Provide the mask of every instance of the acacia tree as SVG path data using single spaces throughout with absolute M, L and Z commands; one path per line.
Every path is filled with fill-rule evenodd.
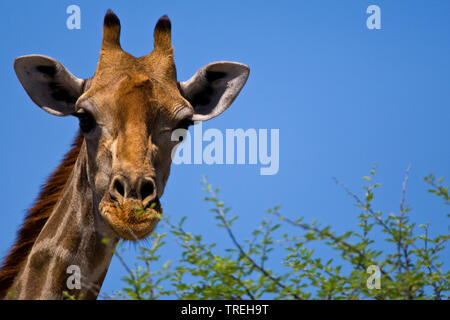
M 201 235 L 191 233 L 184 228 L 185 217 L 175 224 L 165 217 L 160 223 L 167 227 L 167 232 L 151 234 L 150 246 L 140 245 L 138 260 L 132 269 L 122 260 L 120 243 L 116 251 L 117 256 L 127 270 L 127 274 L 124 278 L 124 288 L 111 295 L 102 295 L 108 299 L 307 299 L 448 299 L 449 285 L 449 271 L 445 271 L 440 256 L 449 238 L 448 234 L 430 237 L 430 224 L 420 224 L 410 221 L 409 213 L 411 209 L 405 202 L 405 196 L 409 167 L 405 174 L 398 213 L 387 214 L 373 208 L 374 195 L 380 184 L 374 182 L 375 168 L 364 178 L 363 197 L 351 192 L 341 181 L 334 179 L 354 200 L 360 211 L 356 228 L 339 235 L 331 226 L 323 227 L 316 222 L 308 223 L 302 218 L 295 219 L 282 215 L 278 206 L 268 210 L 259 227 L 252 231 L 252 238 L 240 243 L 233 230 L 233 224 L 237 219 L 218 197 L 219 190 L 214 188 L 203 178 L 204 189 L 207 195 L 204 200 L 212 204 L 211 212 L 216 220 L 218 228 L 225 229 L 232 246 L 224 250 L 218 250 L 215 243 L 206 242 Z M 160 259 L 166 236 L 173 236 L 181 249 L 180 259 L 173 261 L 168 261 L 154 271 L 154 266 Z M 432 173 L 424 179 L 430 186 L 429 191 L 449 205 L 448 187 L 443 186 L 443 178 L 438 179 Z M 334 260 L 321 258 L 320 251 L 312 248 L 316 242 L 331 248 L 338 258 Z M 271 264 L 280 264 L 269 257 L 274 250 L 283 250 L 282 271 L 275 271 Z M 374 234 L 381 231 L 385 241 L 374 240 Z

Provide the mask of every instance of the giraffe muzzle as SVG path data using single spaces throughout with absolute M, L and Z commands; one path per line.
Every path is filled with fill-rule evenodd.
M 101 201 L 99 207 L 100 214 L 108 223 L 118 237 L 129 240 L 136 241 L 146 237 L 152 232 L 162 216 L 162 208 L 157 195 L 154 179 L 145 177 L 137 179 L 131 183 L 129 179 L 121 175 L 117 175 L 112 179 L 110 188 Z

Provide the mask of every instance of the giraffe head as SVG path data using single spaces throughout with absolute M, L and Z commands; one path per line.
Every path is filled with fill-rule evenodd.
M 74 116 L 79 119 L 80 129 L 84 136 L 87 159 L 87 178 L 94 195 L 94 205 L 101 217 L 118 237 L 131 240 L 145 238 L 154 228 L 162 211 L 159 200 L 163 193 L 169 175 L 172 151 L 179 142 L 171 139 L 173 131 L 180 128 L 185 129 L 195 121 L 204 121 L 215 117 L 228 108 L 243 87 L 249 75 L 249 68 L 243 64 L 231 62 L 218 62 L 209 64 L 202 68 L 191 78 L 183 83 L 177 81 L 171 41 L 171 23 L 167 16 L 161 17 L 154 28 L 154 50 L 148 55 L 137 58 L 122 50 L 120 43 L 120 20 L 110 9 L 105 16 L 101 52 L 94 76 L 89 79 L 77 79 L 60 63 L 51 58 L 39 55 L 30 55 L 17 58 L 14 64 L 15 71 L 26 92 L 39 107 L 56 116 Z

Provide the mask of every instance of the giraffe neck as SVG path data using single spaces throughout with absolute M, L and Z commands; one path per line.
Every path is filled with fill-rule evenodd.
M 22 269 L 14 281 L 12 286 L 9 290 L 9 296 L 14 299 L 63 299 L 65 292 L 78 298 L 96 299 L 113 255 L 113 249 L 117 241 L 98 213 L 94 194 L 88 180 L 88 165 L 86 147 L 83 143 L 79 156 L 72 172 L 49 218 L 38 237 L 30 252 Z M 78 271 L 79 271 L 81 288 L 77 288 Z

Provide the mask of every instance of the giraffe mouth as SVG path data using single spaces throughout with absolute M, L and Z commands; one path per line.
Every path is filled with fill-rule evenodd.
M 110 199 L 103 199 L 99 205 L 99 210 L 101 215 L 107 222 L 119 238 L 128 240 L 137 241 L 147 237 L 154 229 L 162 217 L 162 208 L 158 198 L 153 204 L 147 207 L 143 207 L 140 201 L 133 199 L 127 199 L 122 202 L 113 201 Z

